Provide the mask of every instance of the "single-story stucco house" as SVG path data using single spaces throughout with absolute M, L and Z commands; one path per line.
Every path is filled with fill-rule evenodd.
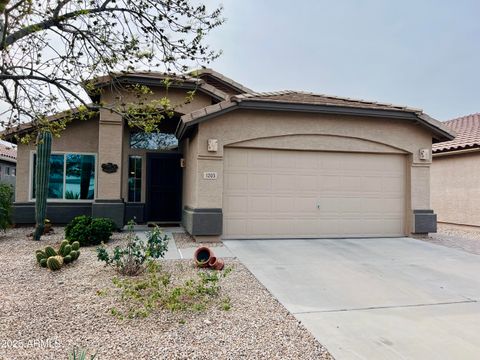
M 0 183 L 5 183 L 10 185 L 15 186 L 16 180 L 16 155 L 17 151 L 15 145 L 4 141 L 0 141 Z
M 438 214 L 438 221 L 443 223 L 472 226 L 480 226 L 480 112 L 448 121 L 442 123 L 457 134 L 454 140 L 433 144 L 433 157 L 431 186 L 433 207 Z
M 193 100 L 179 108 L 177 116 L 163 121 L 160 135 L 132 132 L 120 115 L 102 109 L 96 119 L 73 122 L 53 143 L 52 165 L 47 216 L 55 223 L 64 223 L 80 213 L 111 217 L 120 225 L 133 218 L 138 222 L 182 223 L 188 232 L 203 241 L 233 238 L 386 237 L 436 231 L 436 217 L 430 205 L 430 172 L 432 143 L 454 139 L 450 130 L 418 109 L 366 101 L 293 91 L 257 93 L 210 69 L 203 69 L 190 76 L 180 76 L 169 86 L 168 98 L 183 99 L 186 91 L 197 89 Z M 32 223 L 34 218 L 33 172 L 35 159 L 35 147 L 19 144 L 18 148 L 15 223 Z M 112 92 L 113 84 L 144 84 L 152 89 L 151 99 L 165 96 L 164 75 L 150 72 L 139 72 L 105 76 L 96 83 L 102 89 L 101 100 L 105 104 L 133 101 L 128 93 L 120 97 Z

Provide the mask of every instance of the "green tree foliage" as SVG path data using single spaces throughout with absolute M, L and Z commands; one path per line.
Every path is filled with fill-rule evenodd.
M 12 207 L 13 199 L 13 187 L 8 184 L 0 184 L 0 230 L 6 230 L 11 224 Z

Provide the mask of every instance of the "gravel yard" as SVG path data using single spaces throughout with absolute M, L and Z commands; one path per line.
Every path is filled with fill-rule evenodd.
M 216 247 L 222 247 L 223 243 L 222 242 L 218 242 L 202 243 L 196 242 L 192 236 L 186 233 L 182 232 L 174 232 L 173 235 L 177 248 L 184 249 L 182 248 L 197 247 L 201 246 Z
M 438 224 L 438 232 L 430 234 L 428 237 L 422 237 L 418 239 L 437 244 L 480 255 L 480 229 L 477 229 L 469 227 L 463 227 L 446 224 Z
M 120 320 L 110 314 L 108 310 L 119 303 L 114 294 L 117 290 L 111 282 L 116 273 L 96 260 L 95 248 L 82 248 L 79 260 L 57 272 L 51 272 L 38 266 L 34 258 L 34 250 L 49 245 L 58 245 L 63 238 L 63 230 L 56 228 L 57 234 L 44 237 L 40 243 L 27 240 L 26 235 L 32 229 L 13 229 L 0 236 L 0 262 L 2 266 L 0 277 L 0 359 L 66 359 L 75 345 L 98 353 L 99 359 L 280 359 L 332 359 L 327 351 L 268 292 L 241 263 L 233 259 L 226 259 L 226 264 L 234 269 L 221 283 L 221 295 L 230 298 L 232 308 L 228 311 L 212 306 L 205 312 L 174 312 L 159 310 L 144 319 Z M 195 276 L 196 270 L 190 260 L 164 260 L 161 265 L 176 278 Z M 122 242 L 123 234 L 115 234 L 109 246 L 114 246 Z M 106 292 L 105 296 L 98 296 L 97 291 Z

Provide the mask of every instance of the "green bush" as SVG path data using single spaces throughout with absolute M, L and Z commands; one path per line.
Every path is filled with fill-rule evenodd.
M 12 213 L 13 195 L 13 187 L 8 184 L 0 184 L 0 230 L 5 230 L 12 224 L 11 217 Z
M 78 241 L 81 246 L 98 245 L 109 240 L 116 227 L 115 223 L 110 218 L 95 218 L 83 215 L 75 218 L 65 227 L 65 237 L 71 243 Z
M 164 234 L 157 226 L 146 234 L 146 241 L 141 240 L 133 231 L 133 222 L 129 222 L 129 227 L 130 231 L 127 237 L 127 243 L 125 247 L 116 246 L 111 255 L 103 245 L 97 248 L 97 257 L 99 261 L 103 261 L 108 265 L 114 266 L 118 272 L 124 275 L 135 276 L 144 271 L 146 261 L 163 258 L 168 248 L 168 236 Z

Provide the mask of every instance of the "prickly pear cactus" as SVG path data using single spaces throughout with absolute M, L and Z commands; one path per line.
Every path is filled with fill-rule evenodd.
M 50 162 L 52 138 L 52 134 L 48 131 L 39 131 L 37 138 L 37 153 L 35 173 L 35 208 L 36 226 L 33 239 L 39 241 L 44 232 L 44 224 L 46 217 L 47 201 L 49 181 L 50 171 Z
M 72 250 L 74 250 L 78 251 L 80 247 L 80 243 L 77 241 L 76 241 L 71 244 L 72 248 Z
M 52 257 L 58 255 L 57 253 L 52 247 L 48 246 L 45 249 L 45 253 L 47 257 Z
M 62 267 L 63 263 L 63 258 L 60 256 L 52 256 L 47 259 L 47 267 L 52 271 L 56 271 L 60 269 Z

